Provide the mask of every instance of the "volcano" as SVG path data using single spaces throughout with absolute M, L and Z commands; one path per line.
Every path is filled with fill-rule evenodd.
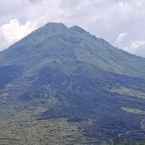
M 100 144 L 104 142 L 110 145 L 112 141 L 117 143 L 129 141 L 133 142 L 144 141 L 145 135 L 145 126 L 144 122 L 145 108 L 145 58 L 139 57 L 128 53 L 113 46 L 108 42 L 91 34 L 78 26 L 68 27 L 60 23 L 49 23 L 35 31 L 20 41 L 0 53 L 0 120 L 21 120 L 23 122 L 29 118 L 39 121 L 65 119 L 70 124 L 75 124 L 87 141 L 86 145 L 95 144 Z

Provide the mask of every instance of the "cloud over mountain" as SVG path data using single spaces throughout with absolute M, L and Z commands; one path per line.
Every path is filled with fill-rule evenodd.
M 98 36 L 108 40 L 115 45 L 118 38 L 121 34 L 125 33 L 128 35 L 124 39 L 123 43 L 118 45 L 117 46 L 127 50 L 128 51 L 134 53 L 138 53 L 133 51 L 130 47 L 134 42 L 139 41 L 144 41 L 145 35 L 145 30 L 143 29 L 145 21 L 145 8 L 144 10 L 145 5 L 145 1 L 143 0 L 138 1 L 134 0 L 109 0 L 111 1 L 105 0 L 90 0 L 92 1 L 86 0 L 57 0 L 53 1 L 43 0 L 28 0 L 24 1 L 20 0 L 16 0 L 10 1 L 6 0 L 0 2 L 0 30 L 7 24 L 11 24 L 11 21 L 15 19 L 22 26 L 28 23 L 32 26 L 40 27 L 47 22 L 55 21 L 56 22 L 62 22 L 69 25 L 77 24 L 85 28 Z M 5 37 L 0 35 L 0 42 L 3 41 L 2 37 Z M 145 50 L 141 48 L 140 52 Z M 7 46 L 10 44 L 6 41 Z M 23 34 L 27 34 L 28 30 Z M 2 49 L 3 45 L 0 46 Z M 30 29 L 32 28 L 27 28 Z

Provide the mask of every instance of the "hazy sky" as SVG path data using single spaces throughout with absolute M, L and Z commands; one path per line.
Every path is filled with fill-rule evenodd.
M 145 0 L 1 0 L 0 3 L 0 49 L 3 49 L 7 47 L 20 39 L 31 32 L 33 30 L 43 25 L 48 22 L 62 22 L 69 26 L 73 25 L 77 25 L 81 26 L 90 32 L 94 34 L 99 37 L 101 37 L 107 40 L 113 44 L 123 49 L 136 54 L 139 55 L 145 56 Z

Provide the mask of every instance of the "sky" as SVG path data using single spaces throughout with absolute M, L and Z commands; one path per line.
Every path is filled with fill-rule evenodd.
M 34 30 L 40 27 L 49 22 L 61 22 L 67 25 L 67 26 L 78 25 L 82 27 L 93 34 L 99 37 L 103 38 L 108 41 L 112 44 L 122 49 L 134 54 L 145 57 L 145 0 L 5 0 L 1 0 L 0 3 L 0 50 L 6 49 L 11 45 L 17 41 L 18 41 L 30 33 Z

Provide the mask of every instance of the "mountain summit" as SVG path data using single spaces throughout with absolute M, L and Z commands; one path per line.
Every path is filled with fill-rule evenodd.
M 74 26 L 70 28 L 66 27 L 64 24 L 58 23 L 49 23 L 37 30 L 19 42 L 15 44 L 8 49 L 0 53 L 0 64 L 8 64 L 15 65 L 22 64 L 25 66 L 33 68 L 32 61 L 37 66 L 43 61 L 47 59 L 50 63 L 50 59 L 59 59 L 60 61 L 64 61 L 65 57 L 70 57 L 67 59 L 74 61 L 78 61 L 93 65 L 94 67 L 99 68 L 106 71 L 133 76 L 145 78 L 145 59 L 140 57 L 135 56 L 121 50 L 117 49 L 110 44 L 106 41 L 102 39 L 96 37 L 92 35 L 80 27 L 78 26 Z
M 99 139 L 99 140 L 108 142 L 111 139 L 117 138 L 118 140 L 130 137 L 130 138 L 134 140 L 134 134 L 140 134 L 140 138 L 144 138 L 144 131 L 145 97 L 145 59 L 140 57 L 135 56 L 116 48 L 104 40 L 94 36 L 80 27 L 76 26 L 69 28 L 63 24 L 59 23 L 50 23 L 33 32 L 29 35 L 6 50 L 0 53 L 0 101 L 1 105 L 0 110 L 4 110 L 4 116 L 0 111 L 1 116 L 8 118 L 22 111 L 31 112 L 31 115 L 38 120 L 43 120 L 60 118 L 64 118 L 71 122 L 77 122 L 79 126 L 86 136 Z

